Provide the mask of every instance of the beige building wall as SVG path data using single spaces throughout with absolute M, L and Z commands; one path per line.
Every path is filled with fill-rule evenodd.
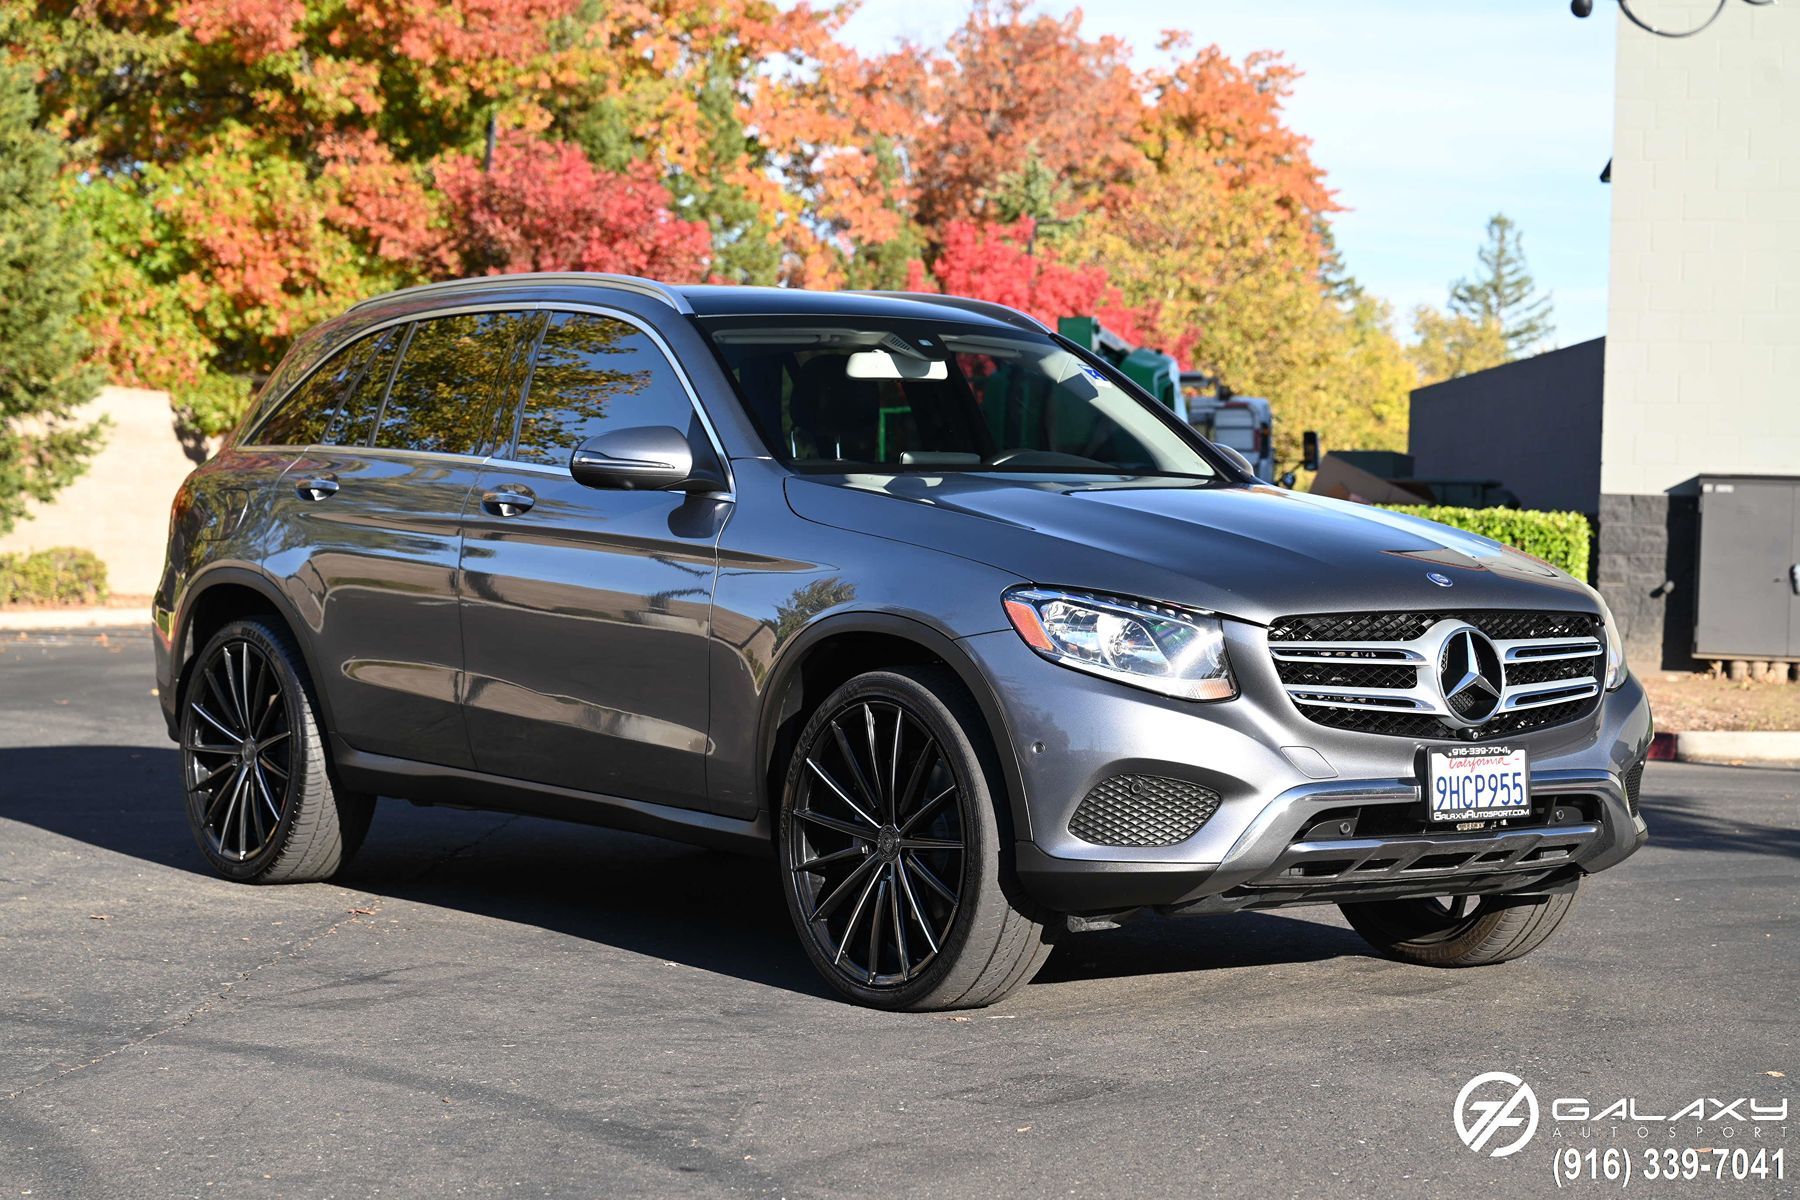
M 1660 39 L 1618 19 L 1610 277 L 1601 491 L 1616 495 L 1661 493 L 1703 473 L 1800 473 L 1800 4 L 1754 5 L 1730 0 L 1712 26 L 1688 40 Z M 1636 11 L 1675 24 L 1711 9 L 1715 0 L 1637 0 Z
M 1800 475 L 1800 2 L 1758 5 L 1726 0 L 1716 21 L 1695 36 L 1676 40 L 1651 35 L 1618 16 L 1608 335 L 1605 350 L 1596 582 L 1617 616 L 1635 666 L 1685 668 L 1693 665 L 1701 510 L 1696 476 L 1715 474 Z M 1690 28 L 1716 7 L 1717 0 L 1632 0 L 1635 12 L 1667 28 Z
M 104 415 L 112 420 L 106 442 L 83 475 L 46 505 L 34 505 L 31 514 L 0 540 L 0 552 L 28 552 L 58 545 L 92 549 L 106 564 L 112 592 L 123 595 L 148 595 L 154 591 L 162 571 L 170 507 L 180 483 L 194 467 L 176 436 L 169 396 L 164 392 L 108 386 L 79 413 L 85 421 Z

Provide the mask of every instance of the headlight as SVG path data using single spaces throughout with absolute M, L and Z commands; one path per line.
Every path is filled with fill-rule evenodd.
M 1200 701 L 1229 699 L 1237 695 L 1219 619 L 1155 603 L 1019 586 L 1004 593 L 1003 602 L 1008 618 L 1023 640 L 1045 658 L 1068 667 L 1182 699 Z
M 1606 601 L 1596 595 L 1599 601 L 1605 634 L 1607 665 L 1605 686 L 1608 691 L 1616 689 L 1624 684 L 1628 671 L 1622 638 L 1615 620 Z

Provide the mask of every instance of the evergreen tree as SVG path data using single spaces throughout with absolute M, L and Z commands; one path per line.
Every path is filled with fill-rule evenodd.
M 100 425 L 73 422 L 73 410 L 93 397 L 100 381 L 87 359 L 89 344 L 78 323 L 78 310 L 88 262 L 87 232 L 65 212 L 58 200 L 60 145 L 50 133 L 36 127 L 37 107 L 32 71 L 23 63 L 0 57 L 0 532 L 8 531 L 25 512 L 27 497 L 45 500 L 80 474 L 100 442 Z
M 1450 312 L 1478 327 L 1497 326 L 1503 333 L 1509 358 L 1516 358 L 1548 340 L 1554 332 L 1551 296 L 1539 296 L 1524 256 L 1521 233 L 1505 214 L 1495 214 L 1487 225 L 1487 242 L 1478 252 L 1481 270 L 1474 279 L 1463 279 L 1452 285 L 1449 303 Z

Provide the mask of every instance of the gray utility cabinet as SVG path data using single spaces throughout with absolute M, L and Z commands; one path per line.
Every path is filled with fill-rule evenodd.
M 1694 651 L 1696 657 L 1716 659 L 1800 659 L 1800 477 L 1700 476 L 1697 605 Z

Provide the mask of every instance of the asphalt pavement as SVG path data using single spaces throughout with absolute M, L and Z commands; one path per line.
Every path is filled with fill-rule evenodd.
M 1546 1195 L 1567 1150 L 1633 1154 L 1633 1192 L 1767 1197 L 1800 1190 L 1800 1119 L 1749 1121 L 1746 1109 L 1654 1123 L 1697 1099 L 1787 1102 L 1800 1075 L 1800 771 L 1653 763 L 1643 785 L 1652 843 L 1622 867 L 1586 882 L 1570 922 L 1533 957 L 1499 967 L 1447 972 L 1377 959 L 1332 909 L 1141 922 L 1068 937 L 1038 979 L 1000 1007 L 952 1016 L 876 1014 L 827 996 L 793 938 L 771 864 L 610 831 L 383 801 L 363 855 L 333 884 L 249 888 L 212 877 L 184 827 L 177 760 L 154 705 L 148 638 L 117 633 L 0 641 L 0 1196 L 985 1196 L 1120 1195 L 1499 1197 Z M 1519 1076 L 1542 1109 L 1533 1136 L 1505 1158 L 1466 1146 L 1452 1117 L 1465 1082 L 1492 1070 Z M 1647 1180 L 1647 1149 L 1746 1149 L 1746 1179 Z M 1636 1107 L 1577 1123 L 1565 1099 Z M 1754 1175 L 1756 1150 L 1784 1150 L 1784 1179 Z M 1618 1191 L 1605 1180 L 1564 1182 L 1575 1194 Z

